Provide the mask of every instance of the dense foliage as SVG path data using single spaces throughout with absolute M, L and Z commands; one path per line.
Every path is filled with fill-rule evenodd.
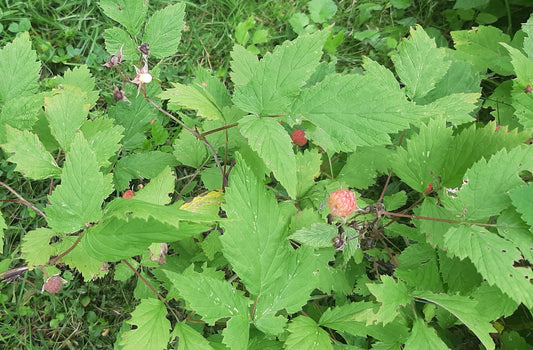
M 3 196 L 25 206 L 23 219 L 0 217 L 1 230 L 15 230 L 22 241 L 4 251 L 1 299 L 7 320 L 32 314 L 21 306 L 31 298 L 76 299 L 82 314 L 91 325 L 88 347 L 105 347 L 105 343 L 91 343 L 101 333 L 112 331 L 115 349 L 215 349 L 497 349 L 530 349 L 533 302 L 533 153 L 530 145 L 533 131 L 533 16 L 512 36 L 490 24 L 501 20 L 487 2 L 457 1 L 454 14 L 477 22 L 475 28 L 451 31 L 452 49 L 438 31 L 408 22 L 406 38 L 380 37 L 360 60 L 361 66 L 338 65 L 347 28 L 332 25 L 338 8 L 333 1 L 311 0 L 306 11 L 293 14 L 289 23 L 295 35 L 267 50 L 260 46 L 270 41 L 268 31 L 249 16 L 237 25 L 228 67 L 219 70 L 196 67 L 191 78 L 173 79 L 165 65 L 180 48 L 186 17 L 186 4 L 179 2 L 153 10 L 145 0 L 100 0 L 98 6 L 116 25 L 103 30 L 107 59 L 99 68 L 84 63 L 43 80 L 43 57 L 31 46 L 37 40 L 22 30 L 0 49 L 0 71 L 7 72 L 0 82 L 0 142 L 4 158 L 1 184 L 7 191 Z M 105 284 L 135 292 L 129 301 L 112 305 L 125 321 L 116 325 L 82 309 L 92 303 L 104 304 L 105 296 L 78 297 Z M 349 196 L 347 211 L 330 210 L 329 194 L 344 188 L 356 194 L 357 209 Z M 17 344 L 17 329 L 2 327 L 4 344 Z M 409 7 L 410 1 L 396 0 L 388 5 L 400 12 Z M 48 321 L 51 329 L 60 330 L 65 314 Z M 20 300 L 17 315 L 5 306 Z M 377 9 L 366 3 L 368 16 Z M 66 337 L 64 345 L 80 346 Z M 25 183 L 39 190 L 27 191 Z

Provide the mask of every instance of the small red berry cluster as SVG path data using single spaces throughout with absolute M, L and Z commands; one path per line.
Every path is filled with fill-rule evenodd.
M 304 146 L 307 142 L 308 141 L 306 137 L 305 136 L 305 131 L 298 129 L 297 129 L 292 132 L 291 137 L 293 143 L 299 146 Z

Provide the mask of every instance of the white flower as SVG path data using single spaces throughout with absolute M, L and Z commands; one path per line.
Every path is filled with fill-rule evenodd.
M 135 77 L 131 82 L 138 85 L 138 91 L 137 95 L 138 95 L 141 88 L 145 89 L 144 85 L 150 83 L 152 80 L 152 76 L 148 72 L 148 66 L 146 62 L 145 62 L 144 66 L 140 69 L 135 66 L 134 65 L 136 72 L 136 76 Z

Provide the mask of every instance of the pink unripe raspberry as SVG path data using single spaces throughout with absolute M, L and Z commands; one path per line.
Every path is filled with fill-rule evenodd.
M 130 199 L 136 194 L 131 190 L 127 190 L 123 193 L 122 198 L 128 199 Z
M 291 138 L 294 143 L 299 146 L 304 146 L 307 142 L 308 141 L 306 137 L 305 138 L 305 133 L 303 130 L 297 129 L 298 130 L 294 130 L 291 135 Z
M 328 205 L 334 215 L 344 218 L 353 213 L 357 206 L 355 196 L 351 191 L 344 189 L 340 189 L 331 193 L 328 200 Z
M 54 294 L 60 291 L 63 283 L 63 279 L 60 277 L 56 275 L 49 277 L 45 282 L 43 286 L 43 289 L 52 294 Z

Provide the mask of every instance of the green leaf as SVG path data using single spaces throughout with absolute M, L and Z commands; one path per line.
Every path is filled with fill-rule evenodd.
M 289 325 L 288 330 L 290 333 L 285 342 L 284 347 L 285 349 L 294 350 L 309 350 L 313 349 L 320 350 L 332 350 L 333 348 L 331 341 L 327 332 L 318 326 L 312 318 L 303 316 L 294 317 Z
M 135 197 L 130 199 L 116 198 L 106 208 L 106 216 L 103 222 L 89 229 L 85 235 L 82 242 L 87 242 L 87 249 L 91 256 L 102 261 L 115 261 L 143 253 L 151 243 L 172 242 L 187 238 L 210 229 L 212 223 L 216 221 L 219 217 L 200 213 L 195 213 L 179 209 L 176 205 L 160 205 L 140 200 Z
M 72 269 L 76 268 L 82 275 L 86 282 L 90 281 L 97 277 L 102 277 L 105 273 L 103 270 L 103 265 L 101 260 L 96 259 L 89 255 L 86 245 L 83 241 L 80 241 L 69 253 L 62 257 L 60 261 L 68 266 Z M 61 241 L 53 244 L 57 252 L 63 252 L 72 247 L 73 247 L 78 237 L 74 236 L 62 236 Z
M 415 111 L 415 105 L 408 102 L 391 72 L 371 60 L 365 60 L 366 75 L 343 75 L 335 74 L 329 75 L 321 82 L 302 92 L 301 96 L 297 98 L 292 108 L 292 115 L 297 119 L 308 120 L 335 140 L 336 144 L 328 147 L 328 151 L 354 151 L 357 146 L 368 146 L 390 144 L 389 134 L 408 128 L 410 121 L 414 122 L 419 111 Z
M 245 349 L 248 342 L 248 324 L 249 320 L 248 305 L 250 301 L 244 297 L 242 292 L 237 293 L 232 285 L 224 281 L 219 280 L 212 277 L 205 276 L 189 269 L 182 274 L 178 274 L 172 271 L 165 270 L 164 272 L 183 298 L 187 301 L 188 305 L 197 313 L 201 315 L 204 321 L 211 325 L 221 318 L 231 317 L 231 319 L 244 320 L 245 322 L 237 321 L 235 325 L 228 323 L 226 330 L 230 332 L 230 339 L 231 348 Z M 224 342 L 227 343 L 227 335 Z
M 90 108 L 90 104 L 85 93 L 76 87 L 69 86 L 65 86 L 65 88 L 57 91 L 53 96 L 44 98 L 44 104 L 51 131 L 54 136 L 63 150 L 68 151 L 75 137 L 77 131 L 86 119 Z
M 117 190 L 123 190 L 129 187 L 129 180 L 136 178 L 152 178 L 158 175 L 168 166 L 174 166 L 177 164 L 176 159 L 173 155 L 157 151 L 152 151 L 145 153 L 137 153 L 122 158 L 116 163 L 114 173 L 114 179 Z
M 149 299 L 142 299 L 140 303 L 131 314 L 132 318 L 125 322 L 138 327 L 123 333 L 119 344 L 122 350 L 130 350 L 138 349 L 141 343 L 144 350 L 159 350 L 167 348 L 170 336 L 170 330 L 171 326 L 170 321 L 166 318 L 167 312 L 165 305 L 159 300 L 154 297 Z
M 214 350 L 206 339 L 199 333 L 191 327 L 184 322 L 178 322 L 175 326 L 171 336 L 171 338 L 178 337 L 179 339 L 179 350 Z
M 315 178 L 319 176 L 320 172 L 320 167 L 322 163 L 322 159 L 317 149 L 310 150 L 306 150 L 302 153 L 296 153 L 296 164 L 297 187 L 297 197 L 301 197 L 306 194 L 309 189 L 315 184 Z
M 151 140 L 157 145 L 164 145 L 169 137 L 169 134 L 165 127 L 158 122 L 154 122 L 152 125 L 151 130 L 151 136 L 152 136 Z
M 476 96 L 476 101 L 479 97 L 479 93 L 482 91 L 479 83 L 481 79 L 479 72 L 474 71 L 472 65 L 468 62 L 455 59 L 457 60 L 449 60 L 450 64 L 448 69 L 442 78 L 435 84 L 434 88 L 427 93 L 423 98 L 418 98 L 416 103 L 425 104 L 436 101 L 439 99 L 446 97 L 457 99 L 457 97 L 462 95 L 471 96 L 471 95 Z M 449 108 L 458 103 L 462 102 L 460 98 L 459 101 L 450 100 L 447 107 Z M 447 120 L 454 120 L 460 116 L 448 115 Z M 465 105 L 472 110 L 476 106 L 469 103 Z
M 267 43 L 268 41 L 268 30 L 266 29 L 259 29 L 255 31 L 252 37 L 252 44 L 258 44 Z
M 452 139 L 452 129 L 446 127 L 445 121 L 439 118 L 430 120 L 429 125 L 421 124 L 419 133 L 413 136 L 406 142 L 407 146 L 407 150 L 398 147 L 396 156 L 392 157 L 391 165 L 394 172 L 408 185 L 419 192 L 424 192 L 430 183 L 438 183 L 438 179 L 444 171 L 445 166 L 444 161 L 448 146 Z
M 451 257 L 442 251 L 439 251 L 438 258 L 439 256 L 440 273 L 442 277 L 442 282 L 448 286 L 447 292 L 451 294 L 455 293 L 468 294 L 481 285 L 483 278 L 469 259 L 461 260 L 455 257 Z
M 85 228 L 88 223 L 98 221 L 102 215 L 101 206 L 104 200 L 112 192 L 111 178 L 100 173 L 95 154 L 81 133 L 76 133 L 71 149 L 67 154 L 61 177 L 61 184 L 53 192 L 49 199 L 50 205 L 46 207 L 47 221 L 51 228 L 58 232 L 70 233 Z
M 355 152 L 349 154 L 344 166 L 337 177 L 337 180 L 346 184 L 346 185 L 360 189 L 364 189 L 374 184 L 376 179 L 377 175 L 386 173 L 391 161 L 391 150 L 381 145 L 380 146 L 366 147 L 357 147 Z
M 402 190 L 391 195 L 383 197 L 383 203 L 387 211 L 392 211 L 397 209 L 403 206 L 407 203 L 407 196 L 406 192 Z
M 518 175 L 521 170 L 533 170 L 533 159 L 531 156 L 531 149 L 527 146 L 520 146 L 514 148 L 509 151 L 503 149 L 496 153 L 487 162 L 484 158 L 477 162 L 466 172 L 464 182 L 460 189 L 450 190 L 441 198 L 442 202 L 446 208 L 454 212 L 460 217 L 470 220 L 482 220 L 499 213 L 511 204 L 508 191 L 524 183 Z
M 442 97 L 441 97 L 427 105 L 419 106 L 422 110 L 426 110 L 428 114 L 432 112 L 435 116 L 439 115 L 444 118 L 449 122 L 456 125 L 472 122 L 474 113 L 479 109 L 478 104 L 478 100 L 481 94 L 477 93 L 455 93 Z
M 413 220 L 414 224 L 419 228 L 422 234 L 418 240 L 419 241 L 423 241 L 424 239 L 433 246 L 444 249 L 444 236 L 450 227 L 450 223 L 433 220 Z M 435 198 L 427 197 L 419 208 L 415 208 L 414 213 L 418 216 L 449 220 L 454 220 L 458 219 L 454 215 L 437 203 Z
M 375 316 L 378 322 L 382 322 L 385 325 L 393 321 L 398 315 L 398 309 L 400 306 L 404 306 L 413 301 L 412 297 L 407 294 L 407 286 L 401 281 L 396 282 L 389 276 L 381 276 L 382 284 L 367 284 L 367 286 L 370 291 L 382 305 L 378 312 Z
M 483 228 L 478 226 L 473 226 L 469 227 L 451 227 L 445 236 L 445 243 L 448 253 L 461 259 L 469 258 L 476 267 L 478 271 L 490 285 L 495 285 L 515 301 L 523 303 L 528 307 L 533 307 L 533 285 L 531 282 L 533 275 L 530 270 L 514 266 L 514 262 L 520 260 L 521 254 L 514 244 Z M 486 257 L 488 250 L 490 253 L 490 258 Z
M 448 350 L 448 347 L 437 334 L 434 329 L 429 327 L 422 319 L 418 318 L 414 321 L 412 330 L 411 335 L 405 344 L 404 350 L 430 349 L 441 350 Z
M 374 318 L 374 310 L 378 304 L 369 302 L 353 302 L 347 304 L 326 310 L 320 317 L 319 324 L 322 326 L 334 329 L 341 332 L 347 332 L 353 335 L 357 335 L 365 337 L 367 335 L 367 331 L 366 327 L 367 321 Z
M 121 146 L 120 142 L 122 138 L 123 127 L 118 125 L 114 125 L 112 120 L 104 117 L 94 119 L 85 121 L 82 125 L 80 129 L 87 140 L 90 146 L 95 153 L 99 167 L 106 167 L 112 163 L 108 160 L 118 152 Z
M 253 16 L 250 16 L 244 21 L 238 24 L 235 28 L 235 38 L 238 44 L 243 45 L 244 47 L 250 38 L 249 30 L 252 29 L 255 24 L 255 20 Z
M 148 2 L 143 0 L 102 0 L 98 3 L 105 15 L 116 21 L 126 28 L 129 33 L 133 36 L 135 36 L 139 33 L 140 29 L 144 22 L 147 12 Z
M 185 165 L 190 167 L 197 168 L 201 166 L 205 161 L 208 156 L 208 152 L 206 147 L 204 143 L 198 139 L 186 130 L 182 130 L 179 136 L 175 140 L 173 144 L 174 151 L 173 154 L 178 161 Z
M 466 297 L 457 295 L 435 294 L 425 291 L 419 291 L 414 293 L 416 298 L 425 300 L 442 307 L 454 315 L 470 329 L 479 339 L 488 350 L 496 348 L 493 341 L 489 334 L 495 332 L 495 330 L 492 326 L 487 318 L 480 312 L 476 309 L 477 302 Z
M 164 272 L 172 284 L 179 292 L 181 297 L 185 299 L 190 307 L 202 316 L 203 320 L 212 326 L 218 319 L 228 317 L 236 317 L 248 315 L 248 306 L 250 301 L 244 297 L 242 292 L 236 292 L 233 286 L 227 282 L 223 281 L 195 272 L 189 267 L 185 272 L 181 274 L 168 270 L 164 270 Z
M 500 44 L 501 42 L 509 44 L 511 43 L 509 35 L 503 33 L 500 29 L 490 26 L 480 26 L 471 30 L 457 31 L 452 31 L 451 33 L 456 49 L 454 53 L 456 57 L 472 63 L 476 70 L 484 75 L 488 68 L 496 73 L 503 75 L 510 75 L 514 73 L 510 62 L 510 58 L 506 51 Z
M 36 95 L 23 96 L 7 101 L 2 107 L 0 113 L 0 143 L 6 142 L 6 135 L 5 127 L 8 125 L 16 129 L 22 130 L 26 129 L 30 130 L 38 120 L 39 113 L 42 113 L 43 98 L 44 98 L 42 94 L 34 94 Z
M 422 27 L 417 26 L 410 29 L 410 38 L 402 40 L 398 46 L 399 54 L 392 57 L 396 71 L 400 79 L 406 86 L 406 95 L 410 98 L 415 101 L 424 96 L 430 91 L 435 88 L 435 86 L 445 75 L 451 63 L 446 57 L 443 48 L 437 48 L 434 39 L 429 37 Z
M 290 24 L 294 32 L 299 35 L 304 35 L 306 32 L 305 28 L 309 23 L 309 18 L 306 14 L 299 12 L 291 16 L 289 20 L 289 24 Z
M 0 82 L 0 105 L 10 101 L 15 98 L 31 95 L 37 91 L 41 65 L 37 60 L 37 54 L 31 47 L 30 35 L 25 32 L 18 36 L 10 43 L 4 46 L 0 51 L 0 71 L 4 72 L 3 77 Z
M 533 186 L 526 184 L 528 185 L 523 185 L 512 190 L 509 193 L 513 204 L 516 208 L 518 212 L 522 214 L 522 218 L 531 228 L 533 233 L 533 213 L 531 201 L 533 197 Z
M 316 23 L 321 23 L 325 22 L 333 17 L 337 11 L 337 7 L 335 3 L 331 0 L 312 0 L 308 3 L 308 7 L 311 19 Z
M 452 138 L 445 156 L 443 162 L 446 166 L 443 169 L 441 180 L 442 185 L 452 188 L 460 186 L 464 178 L 466 170 L 482 158 L 488 159 L 494 154 L 504 148 L 509 150 L 524 143 L 530 136 L 528 132 L 519 132 L 515 129 L 507 133 L 504 127 L 496 130 L 496 124 L 493 122 L 483 126 L 474 124 L 469 127 L 464 129 Z
M 254 72 L 258 69 L 259 63 L 258 57 L 254 54 L 247 50 L 241 45 L 235 45 L 230 55 L 232 59 L 231 64 L 232 71 L 231 76 L 232 81 L 238 86 L 242 86 L 247 84 L 252 79 Z
M 529 249 L 533 246 L 533 236 L 531 233 L 533 230 L 532 226 L 525 223 L 522 219 L 521 215 L 513 208 L 508 209 L 503 211 L 497 220 L 498 226 L 497 226 L 499 234 L 506 239 L 514 243 L 516 247 L 520 250 L 524 258 L 529 261 L 533 261 L 533 249 Z M 511 196 L 517 195 L 515 193 L 520 187 L 515 190 L 510 192 Z M 527 203 L 524 209 L 527 210 Z
M 107 52 L 111 55 L 118 56 L 122 52 L 122 57 L 124 61 L 133 61 L 137 59 L 140 55 L 136 48 L 137 46 L 135 42 L 127 32 L 120 28 L 116 27 L 107 29 L 103 33 L 103 37 L 105 41 L 106 47 Z
M 142 42 L 149 44 L 151 53 L 153 56 L 160 59 L 171 56 L 176 53 L 181 37 L 181 32 L 184 23 L 185 7 L 185 3 L 184 2 L 170 5 L 161 10 L 155 12 L 146 24 Z
M 399 258 L 399 265 L 395 272 L 395 276 L 404 281 L 411 287 L 437 292 L 443 289 L 443 287 L 439 273 L 438 259 L 434 248 L 433 248 L 428 244 L 420 243 L 415 245 L 412 245 L 403 250 Z
M 310 35 L 303 36 L 293 41 L 284 43 L 274 49 L 273 53 L 267 53 L 261 61 L 251 67 L 252 78 L 244 85 L 236 85 L 233 101 L 238 107 L 247 112 L 263 115 L 270 115 L 285 114 L 294 97 L 298 95 L 301 88 L 311 76 L 318 65 L 322 54 L 322 48 L 330 32 L 323 30 Z
M 491 114 L 498 125 L 508 125 L 509 127 L 514 129 L 519 127 L 518 116 L 515 116 L 515 110 L 512 105 L 513 101 L 512 102 L 511 92 L 513 84 L 513 80 L 507 80 L 498 85 L 490 97 L 486 99 L 483 105 L 485 107 L 489 107 L 492 109 Z
M 45 265 L 49 262 L 51 255 L 56 255 L 58 250 L 49 243 L 53 236 L 57 236 L 57 233 L 47 228 L 39 228 L 34 230 L 33 230 L 26 233 L 22 241 L 21 253 L 21 257 L 25 260 L 27 265 L 31 269 L 36 266 Z
M 533 23 L 533 16 L 530 15 L 530 16 L 527 22 L 522 24 L 522 31 L 526 34 L 526 38 L 524 38 L 523 50 L 529 58 L 533 58 L 533 26 L 530 24 Z
M 229 93 L 224 85 L 208 71 L 199 67 L 195 72 L 195 79 L 192 84 L 188 85 L 173 83 L 173 87 L 161 93 L 159 97 L 163 99 L 169 99 L 170 102 L 189 109 L 197 110 L 197 114 L 209 120 L 225 120 L 224 115 L 223 108 L 231 106 L 231 99 Z
M 213 214 L 207 214 L 193 211 L 183 210 L 178 208 L 177 204 L 171 205 L 161 205 L 141 200 L 136 197 L 130 199 L 120 198 L 114 199 L 106 208 L 106 217 L 114 216 L 125 220 L 142 218 L 147 219 L 151 217 L 156 219 L 161 222 L 175 226 L 177 228 L 181 226 L 180 221 L 187 221 L 201 223 L 213 223 L 219 219 L 217 213 Z
M 244 349 L 248 348 L 249 338 L 248 330 L 249 326 L 249 316 L 242 316 L 238 317 L 232 317 L 227 323 L 226 328 L 221 332 L 224 337 L 223 342 L 228 348 L 233 349 Z
M 471 295 L 478 303 L 478 311 L 484 314 L 485 317 L 491 320 L 496 320 L 503 316 L 504 318 L 512 315 L 519 305 L 519 303 L 513 300 L 503 293 L 500 289 L 495 286 L 490 286 L 487 282 L 483 282 L 483 284 L 476 289 Z M 496 299 L 499 302 L 495 302 Z
M 197 85 L 185 85 L 177 83 L 172 83 L 173 87 L 165 91 L 158 96 L 162 99 L 167 99 L 172 103 L 197 111 L 197 115 L 205 118 L 208 120 L 223 120 L 222 112 L 215 102 L 213 98 L 207 90 Z
M 123 149 L 128 150 L 141 146 L 146 137 L 144 136 L 144 132 L 151 129 L 151 122 L 153 119 L 157 119 L 157 110 L 150 104 L 146 100 L 142 95 L 136 98 L 131 97 L 135 94 L 134 90 L 129 90 L 127 86 L 126 89 L 132 102 L 128 103 L 120 100 L 116 105 L 109 108 L 109 117 L 115 120 L 116 123 L 124 127 Z
M 273 194 L 265 191 L 264 188 L 238 154 L 236 166 L 232 170 L 226 194 L 226 203 L 223 207 L 227 214 L 229 220 L 221 223 L 225 230 L 222 237 L 223 253 L 250 293 L 257 298 L 254 322 L 259 329 L 269 334 L 279 334 L 283 329 L 285 319 L 280 316 L 275 316 L 278 310 L 285 308 L 289 313 L 296 312 L 306 303 L 310 293 L 316 286 L 320 263 L 313 254 L 313 250 L 302 247 L 296 251 L 291 248 L 289 242 L 285 239 L 287 220 L 294 212 L 282 215 Z
M 292 166 L 286 166 L 289 164 L 296 164 L 296 159 L 292 147 L 292 143 L 290 137 L 282 126 L 273 118 L 261 118 L 254 115 L 250 115 L 239 120 L 239 129 L 244 137 L 247 139 L 250 146 L 263 160 L 268 168 L 273 172 L 277 179 L 285 188 L 291 198 L 295 198 L 297 193 L 297 178 L 296 169 Z
M 310 228 L 302 228 L 298 230 L 289 237 L 291 239 L 314 248 L 331 247 L 333 246 L 333 238 L 338 235 L 338 230 L 336 226 L 322 223 L 313 223 Z
M 176 179 L 172 172 L 171 167 L 165 167 L 161 173 L 157 176 L 151 179 L 149 183 L 144 186 L 144 188 L 135 194 L 135 199 L 137 200 L 146 202 L 158 205 L 165 205 L 170 203 L 171 199 L 170 195 L 174 192 L 174 187 Z
M 57 177 L 61 174 L 61 170 L 52 156 L 44 147 L 36 135 L 26 130 L 20 131 L 7 126 L 6 131 L 7 143 L 2 145 L 6 153 L 15 153 L 8 158 L 9 162 L 17 163 L 16 171 L 20 172 L 25 176 L 35 180 L 45 179 L 51 177 Z
M 502 42 L 502 46 L 506 48 L 509 52 L 511 57 L 511 62 L 517 77 L 513 81 L 513 88 L 511 94 L 513 101 L 513 106 L 516 111 L 515 113 L 518 117 L 521 124 L 528 128 L 533 127 L 533 94 L 525 92 L 526 87 L 531 85 L 533 78 L 533 64 L 530 58 L 528 58 L 520 51 Z
M 146 220 L 142 219 L 137 219 L 123 220 L 115 218 L 111 218 L 89 229 L 84 236 L 82 241 L 87 248 L 88 254 L 95 259 L 103 261 L 116 261 L 138 255 L 143 254 L 151 243 L 168 242 L 190 237 L 196 232 L 183 232 L 189 234 L 181 234 L 174 225 L 166 224 L 151 218 Z
M 478 7 L 482 7 L 488 4 L 490 0 L 456 0 L 456 2 L 453 7 L 453 9 L 470 9 Z
M 99 96 L 99 92 L 94 90 L 95 86 L 95 78 L 91 76 L 91 73 L 86 65 L 81 65 L 72 69 L 68 69 L 64 74 L 64 76 L 58 79 L 59 84 L 64 85 L 68 85 L 77 87 L 87 95 L 87 102 L 92 107 L 94 106 Z

